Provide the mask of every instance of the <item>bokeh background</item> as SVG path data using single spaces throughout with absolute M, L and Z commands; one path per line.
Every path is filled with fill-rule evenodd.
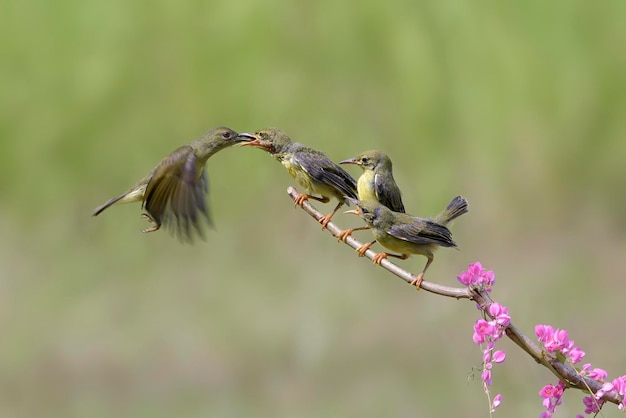
M 182 245 L 164 231 L 144 236 L 139 204 L 112 208 L 96 219 L 90 216 L 92 208 L 129 187 L 170 151 L 221 124 L 243 132 L 274 125 L 338 161 L 375 147 L 389 153 L 409 212 L 425 216 L 438 212 L 457 193 L 468 197 L 471 210 L 452 227 L 461 251 L 441 250 L 429 272 L 429 280 L 452 286 L 468 263 L 479 260 L 497 275 L 493 297 L 509 308 L 515 324 L 533 337 L 534 324 L 545 323 L 567 329 L 593 365 L 607 369 L 612 377 L 626 373 L 623 303 L 626 286 L 625 180 L 626 176 L 626 3 L 622 1 L 401 1 L 374 2 L 160 1 L 30 1 L 2 3 L 0 16 L 0 417 L 415 417 L 487 417 L 488 407 L 478 376 L 482 352 L 471 342 L 472 326 L 479 314 L 471 304 L 416 291 L 336 241 L 293 205 L 284 191 L 293 183 L 283 168 L 265 153 L 249 148 L 229 148 L 209 160 L 210 200 L 217 228 L 196 246 Z M 500 342 L 508 360 L 495 368 L 492 392 L 505 395 L 499 416 L 538 416 L 542 409 L 538 389 L 556 379 L 508 341 Z M 581 392 L 567 392 L 558 417 L 582 412 Z M 400 264 L 418 272 L 426 259 L 417 256 Z M 337 214 L 339 226 L 358 225 L 358 218 Z M 616 407 L 608 405 L 604 417 L 617 416 Z

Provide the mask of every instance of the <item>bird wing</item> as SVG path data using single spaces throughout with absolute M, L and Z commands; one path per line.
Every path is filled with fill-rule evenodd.
M 352 176 L 331 160 L 322 152 L 307 148 L 306 152 L 294 152 L 293 157 L 294 161 L 298 164 L 315 180 L 320 183 L 333 187 L 341 193 L 341 196 L 347 196 L 357 200 L 356 182 Z
M 446 247 L 455 247 L 456 245 L 452 239 L 451 232 L 445 227 L 429 220 L 415 217 L 411 217 L 411 222 L 396 223 L 389 229 L 388 233 L 394 237 L 399 239 L 417 244 L 434 244 Z
M 208 189 L 208 184 L 204 170 L 204 166 L 200 164 L 191 147 L 187 145 L 177 149 L 167 157 L 155 168 L 154 173 L 147 186 L 145 195 L 144 208 L 156 221 L 172 229 L 181 240 L 188 241 L 192 240 L 194 229 L 202 237 L 203 233 L 199 222 L 202 216 L 211 226 L 211 221 L 205 198 L 205 193 Z M 200 175 L 197 170 L 201 170 Z
M 374 181 L 375 190 L 378 201 L 383 205 L 396 212 L 405 213 L 405 209 L 401 197 L 401 193 L 394 180 L 390 178 L 385 181 L 385 178 L 380 174 L 375 174 Z

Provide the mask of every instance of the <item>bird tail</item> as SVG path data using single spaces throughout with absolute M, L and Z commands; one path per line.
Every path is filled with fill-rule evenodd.
M 103 204 L 95 209 L 94 210 L 92 214 L 92 216 L 96 216 L 109 207 L 119 201 L 126 196 L 126 193 L 125 193 L 121 195 L 108 200 L 108 201 Z
M 96 216 L 109 207 L 114 204 L 118 202 L 123 203 L 129 203 L 133 202 L 142 201 L 145 193 L 146 187 L 147 182 L 138 187 L 136 186 L 130 190 L 120 195 L 109 200 L 97 208 L 93 210 L 92 216 Z
M 443 211 L 435 217 L 435 221 L 443 225 L 446 225 L 455 219 L 464 214 L 468 212 L 468 201 L 461 196 L 457 196 L 450 202 L 444 211 Z

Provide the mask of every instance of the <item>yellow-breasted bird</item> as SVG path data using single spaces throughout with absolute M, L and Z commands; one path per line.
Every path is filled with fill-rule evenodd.
M 228 127 L 218 127 L 211 130 L 196 140 L 177 149 L 167 156 L 142 179 L 124 193 L 109 200 L 94 210 L 93 216 L 96 216 L 113 204 L 120 203 L 142 202 L 142 208 L 147 212 L 141 215 L 153 225 L 141 231 L 146 233 L 156 231 L 163 225 L 171 229 L 181 240 L 192 241 L 194 229 L 202 238 L 203 234 L 200 222 L 202 217 L 209 225 L 213 225 L 205 198 L 208 188 L 205 165 L 209 157 L 223 149 L 238 143 L 248 141 L 243 137 L 238 137 L 238 133 Z
M 410 254 L 418 254 L 426 256 L 428 260 L 423 270 L 412 283 L 419 288 L 424 275 L 434 258 L 434 251 L 439 247 L 457 247 L 452 238 L 451 233 L 447 226 L 451 221 L 468 212 L 468 201 L 464 198 L 458 195 L 449 204 L 446 209 L 433 218 L 422 218 L 403 213 L 395 212 L 374 200 L 358 201 L 356 210 L 345 212 L 356 214 L 362 217 L 371 228 L 376 241 L 386 248 L 401 254 L 393 254 L 384 252 L 376 254 L 373 258 L 374 264 L 380 264 L 384 258 L 390 256 L 402 259 L 408 258 Z
M 377 150 L 370 150 L 362 153 L 355 157 L 341 161 L 339 164 L 354 164 L 359 166 L 364 170 L 357 182 L 357 188 L 359 201 L 375 200 L 393 211 L 404 213 L 405 211 L 401 196 L 401 192 L 394 179 L 391 159 L 384 153 Z M 359 230 L 369 229 L 369 226 L 341 231 L 337 236 L 339 240 L 345 241 L 354 231 Z M 368 244 L 364 244 L 363 254 L 374 242 Z
M 356 181 L 342 168 L 328 158 L 326 154 L 292 141 L 286 133 L 277 128 L 266 128 L 253 133 L 243 133 L 238 136 L 251 141 L 242 145 L 256 147 L 267 151 L 285 166 L 289 173 L 308 193 L 297 196 L 294 203 L 301 206 L 307 199 L 314 199 L 324 203 L 329 202 L 330 197 L 334 197 L 340 201 L 332 212 L 319 220 L 323 230 L 335 213 L 346 201 L 346 197 L 357 199 Z M 316 192 L 321 198 L 311 194 Z

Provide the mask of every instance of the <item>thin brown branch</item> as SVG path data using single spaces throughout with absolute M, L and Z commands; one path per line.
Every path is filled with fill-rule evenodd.
M 458 288 L 440 285 L 430 282 L 422 281 L 421 288 L 429 292 L 458 299 L 463 298 L 468 299 L 472 297 L 471 291 L 467 288 Z M 403 280 L 410 284 L 417 276 L 401 268 L 387 259 L 383 259 L 381 263 L 382 267 Z M 318 221 L 325 215 L 318 211 L 306 200 L 301 208 Z M 341 229 L 332 222 L 329 222 L 326 228 L 330 234 L 336 238 Z M 346 239 L 346 244 L 354 249 L 356 249 L 363 244 L 351 235 Z M 299 194 L 294 187 L 289 187 L 287 191 L 290 197 L 294 200 Z M 364 255 L 371 260 L 376 253 L 370 249 Z
M 538 363 L 549 369 L 554 375 L 569 387 L 589 391 L 596 392 L 602 387 L 602 383 L 582 376 L 570 365 L 561 361 L 540 349 L 538 345 L 524 334 L 515 326 L 511 323 L 505 330 L 507 337 L 526 352 Z M 458 299 L 470 299 L 477 303 L 488 316 L 489 306 L 494 302 L 485 290 L 480 288 L 462 288 L 443 286 L 423 280 L 420 287 L 429 292 L 443 296 L 452 297 Z M 387 259 L 382 259 L 381 267 L 408 283 L 412 283 L 416 276 L 393 263 Z M 319 222 L 324 215 L 315 209 L 309 202 L 305 201 L 301 208 Z M 602 398 L 606 401 L 618 404 L 622 401 L 616 390 L 605 394 Z M 330 221 L 326 229 L 334 238 L 342 230 Z M 363 244 L 350 235 L 345 243 L 355 250 Z M 299 194 L 295 188 L 289 187 L 287 191 L 293 201 Z M 371 260 L 376 253 L 370 249 L 364 255 Z

